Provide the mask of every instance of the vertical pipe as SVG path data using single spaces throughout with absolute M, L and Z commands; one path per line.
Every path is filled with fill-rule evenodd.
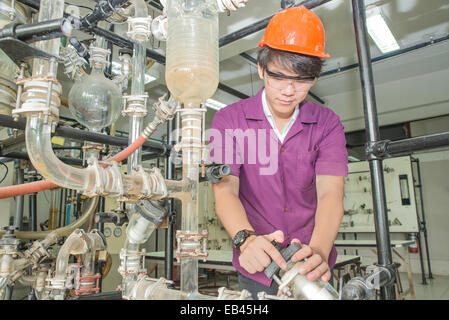
M 57 222 L 58 224 L 57 217 L 56 197 L 56 189 L 51 189 L 50 192 L 51 195 L 50 200 L 49 219 L 48 225 L 48 229 L 51 230 L 55 230 L 57 227 Z
M 424 207 L 424 203 L 422 189 L 422 184 L 420 166 L 420 162 L 418 158 L 417 160 L 417 167 L 419 183 L 419 187 L 422 217 L 422 225 L 424 236 L 426 251 L 428 268 L 429 276 L 430 279 L 433 279 L 432 270 L 431 272 L 430 256 L 428 244 L 427 229 L 426 224 L 426 220 Z M 421 246 L 419 249 L 422 250 Z
M 30 231 L 34 231 L 33 232 L 37 231 L 37 193 L 34 193 L 29 195 L 29 207 L 30 227 Z M 31 181 L 35 181 L 37 179 L 34 177 L 35 176 L 31 177 Z
M 16 212 L 15 214 L 14 225 L 17 230 L 22 230 L 23 214 L 24 195 L 20 196 L 17 196 L 15 200 L 16 200 Z M 16 165 L 17 181 L 17 185 L 20 185 L 24 183 L 24 170 L 20 168 L 20 160 L 15 161 Z
M 5 289 L 6 293 L 5 291 L 5 300 L 11 300 L 12 298 L 13 288 L 15 287 L 8 285 L 7 285 Z
M 59 208 L 58 227 L 62 227 L 63 225 L 63 196 L 64 190 L 62 189 L 60 189 L 59 194 L 60 201 L 59 202 Z
M 68 189 L 64 188 L 63 191 L 63 199 L 64 197 L 63 204 L 64 209 L 63 214 L 63 219 L 60 223 L 62 228 L 64 225 L 65 227 L 65 223 L 67 215 L 67 203 Z
M 354 29 L 355 29 L 358 58 L 359 59 L 364 111 L 366 134 L 367 143 L 378 141 L 380 137 L 378 122 L 377 111 L 371 61 L 370 50 L 367 38 L 365 7 L 364 0 L 352 0 Z M 382 160 L 369 158 L 373 203 L 375 222 L 376 238 L 379 264 L 383 266 L 388 266 L 392 265 L 392 256 L 391 252 L 389 230 L 384 183 L 384 179 L 382 167 Z M 395 300 L 395 294 L 394 287 L 391 285 L 381 287 L 381 298 L 387 300 Z
M 174 221 L 175 217 L 174 208 L 174 199 L 168 199 L 168 226 L 166 231 L 165 244 L 165 278 L 169 280 L 173 280 L 173 241 Z M 173 180 L 174 178 L 174 164 L 169 161 L 169 155 L 167 155 L 165 159 L 165 173 L 166 179 Z M 167 123 L 167 141 L 169 145 L 174 146 L 174 140 L 172 136 L 174 129 L 174 120 L 169 120 Z
M 99 213 L 103 213 L 105 210 L 105 199 L 104 197 L 100 197 L 99 202 L 99 206 L 98 211 Z M 100 218 L 98 225 L 98 231 L 103 234 L 104 232 L 104 222 L 100 221 L 102 220 Z
M 81 193 L 77 193 L 76 212 L 75 217 L 78 218 L 80 217 L 81 213 Z

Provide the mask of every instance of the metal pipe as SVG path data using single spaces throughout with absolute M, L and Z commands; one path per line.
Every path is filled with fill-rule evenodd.
M 417 165 L 417 170 L 419 182 L 419 190 L 421 206 L 422 220 L 420 224 L 420 228 L 422 228 L 424 235 L 426 250 L 428 268 L 429 276 L 430 279 L 433 279 L 432 270 L 431 272 L 430 256 L 428 244 L 427 229 L 426 224 L 426 220 L 424 207 L 424 203 L 422 189 L 422 183 L 421 176 L 420 163 L 419 159 L 416 159 Z M 422 247 L 419 248 L 422 249 Z
M 172 199 L 168 199 L 168 225 L 166 230 L 165 239 L 165 278 L 169 280 L 173 280 L 173 247 L 174 243 L 173 239 L 174 233 L 174 223 L 175 219 L 174 204 L 174 199 L 170 198 Z M 170 159 L 168 154 L 165 159 L 165 171 L 166 179 L 173 180 L 174 178 L 174 164 L 168 159 Z M 169 120 L 167 123 L 167 137 L 168 145 L 172 146 L 175 143 L 173 135 L 174 129 L 174 120 Z
M 99 199 L 99 203 L 98 212 L 101 213 L 105 212 L 105 199 L 104 197 L 100 197 Z M 104 232 L 104 222 L 101 221 L 101 218 L 100 221 L 98 223 L 98 231 L 103 234 Z
M 17 196 L 15 200 L 16 204 L 16 210 L 14 222 L 14 225 L 17 230 L 22 230 L 23 214 L 24 197 L 22 194 L 21 196 Z M 24 171 L 20 166 L 20 162 L 18 159 L 16 162 L 17 184 L 18 185 L 20 185 L 24 183 Z
M 32 9 L 39 10 L 40 4 L 40 0 L 16 0 L 19 2 L 32 8 Z
M 249 35 L 264 29 L 266 28 L 269 22 L 274 15 L 268 17 L 258 21 L 257 22 L 245 27 L 224 36 L 219 39 L 219 47 L 222 47 L 236 41 L 241 39 Z M 315 8 L 332 0 L 307 0 L 293 6 L 297 7 L 303 4 L 306 8 L 311 9 Z
M 84 130 L 77 129 L 66 126 L 58 126 L 55 131 L 55 135 L 62 137 L 69 138 L 77 140 L 95 142 L 102 144 L 107 144 L 117 146 L 128 146 L 128 139 L 124 137 L 109 136 L 105 134 L 97 133 Z M 0 115 L 0 126 L 22 130 L 25 130 L 26 124 L 26 119 L 20 119 L 16 122 L 12 117 L 5 115 Z M 143 149 L 153 151 L 160 152 L 161 156 L 170 151 L 168 147 L 164 144 L 147 141 L 143 144 Z
M 396 141 L 392 141 L 387 143 L 386 148 L 386 152 L 391 155 L 407 153 L 411 153 L 415 151 L 424 150 L 441 147 L 449 145 L 449 132 L 441 133 L 423 136 L 407 139 Z
M 362 89 L 367 143 L 377 142 L 380 137 L 374 86 L 370 53 L 370 49 L 368 44 L 366 26 L 365 7 L 364 0 L 352 0 L 354 29 L 355 29 L 358 58 L 360 65 L 360 74 Z M 390 244 L 389 230 L 383 171 L 382 164 L 382 160 L 374 159 L 368 159 L 370 168 L 373 203 L 373 208 L 375 219 L 376 240 L 378 253 L 378 261 L 381 266 L 388 266 L 392 265 L 392 256 Z M 391 300 L 395 299 L 395 292 L 392 284 L 381 287 L 381 298 Z M 396 276 L 393 273 L 392 277 Z
M 410 47 L 398 50 L 376 57 L 372 58 L 372 62 L 376 62 L 384 60 L 402 54 L 407 53 L 432 45 L 436 44 L 440 42 L 449 40 L 449 35 L 437 39 L 433 39 Z M 336 69 L 326 71 L 320 74 L 320 77 L 324 77 L 330 75 L 338 73 L 357 68 L 360 66 L 357 62 L 356 64 L 352 64 L 347 66 L 340 67 Z
M 5 153 L 0 152 L 1 156 L 7 157 L 9 158 L 25 160 L 29 160 L 29 155 L 25 152 L 12 152 L 4 154 Z M 83 162 L 81 159 L 77 159 L 64 157 L 58 157 L 61 161 L 67 164 L 79 166 L 83 166 Z
M 29 195 L 29 205 L 30 225 L 30 231 L 34 232 L 37 231 L 37 193 L 34 193 Z M 31 182 L 36 180 L 37 179 L 33 176 L 30 180 Z
M 122 6 L 130 0 L 108 0 L 106 1 L 100 1 L 96 6 L 92 12 L 81 19 L 80 23 L 85 28 L 93 26 L 100 21 L 106 19 L 112 15 L 113 11 Z
M 58 38 L 65 36 L 70 34 L 73 28 L 70 21 L 66 18 L 57 19 L 51 20 L 30 24 L 19 25 L 14 28 L 6 27 L 0 30 L 0 38 L 13 37 L 25 42 L 33 42 Z

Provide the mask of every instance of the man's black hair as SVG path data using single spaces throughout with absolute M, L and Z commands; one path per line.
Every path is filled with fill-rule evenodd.
M 265 70 L 267 69 L 267 65 L 271 62 L 275 64 L 301 76 L 319 77 L 322 67 L 324 63 L 324 60 L 318 57 L 297 53 L 274 49 L 266 46 L 259 50 L 257 60 L 259 65 Z

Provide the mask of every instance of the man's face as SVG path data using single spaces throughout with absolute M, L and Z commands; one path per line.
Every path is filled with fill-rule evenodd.
M 275 117 L 290 117 L 292 114 L 296 106 L 305 99 L 311 87 L 315 84 L 316 80 L 305 82 L 300 82 L 293 80 L 276 81 L 276 78 L 271 77 L 268 73 L 272 74 L 272 73 L 286 76 L 299 77 L 304 75 L 296 74 L 274 63 L 270 62 L 267 66 L 267 70 L 262 69 L 260 65 L 258 67 L 259 76 L 264 82 L 266 96 L 267 102 Z

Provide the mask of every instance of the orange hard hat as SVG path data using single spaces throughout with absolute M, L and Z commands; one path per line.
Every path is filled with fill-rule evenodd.
M 310 10 L 302 6 L 285 9 L 277 13 L 269 22 L 262 40 L 258 44 L 261 48 L 266 46 L 275 49 L 325 58 L 331 57 L 324 52 L 325 42 L 325 34 L 323 25 L 320 19 Z

